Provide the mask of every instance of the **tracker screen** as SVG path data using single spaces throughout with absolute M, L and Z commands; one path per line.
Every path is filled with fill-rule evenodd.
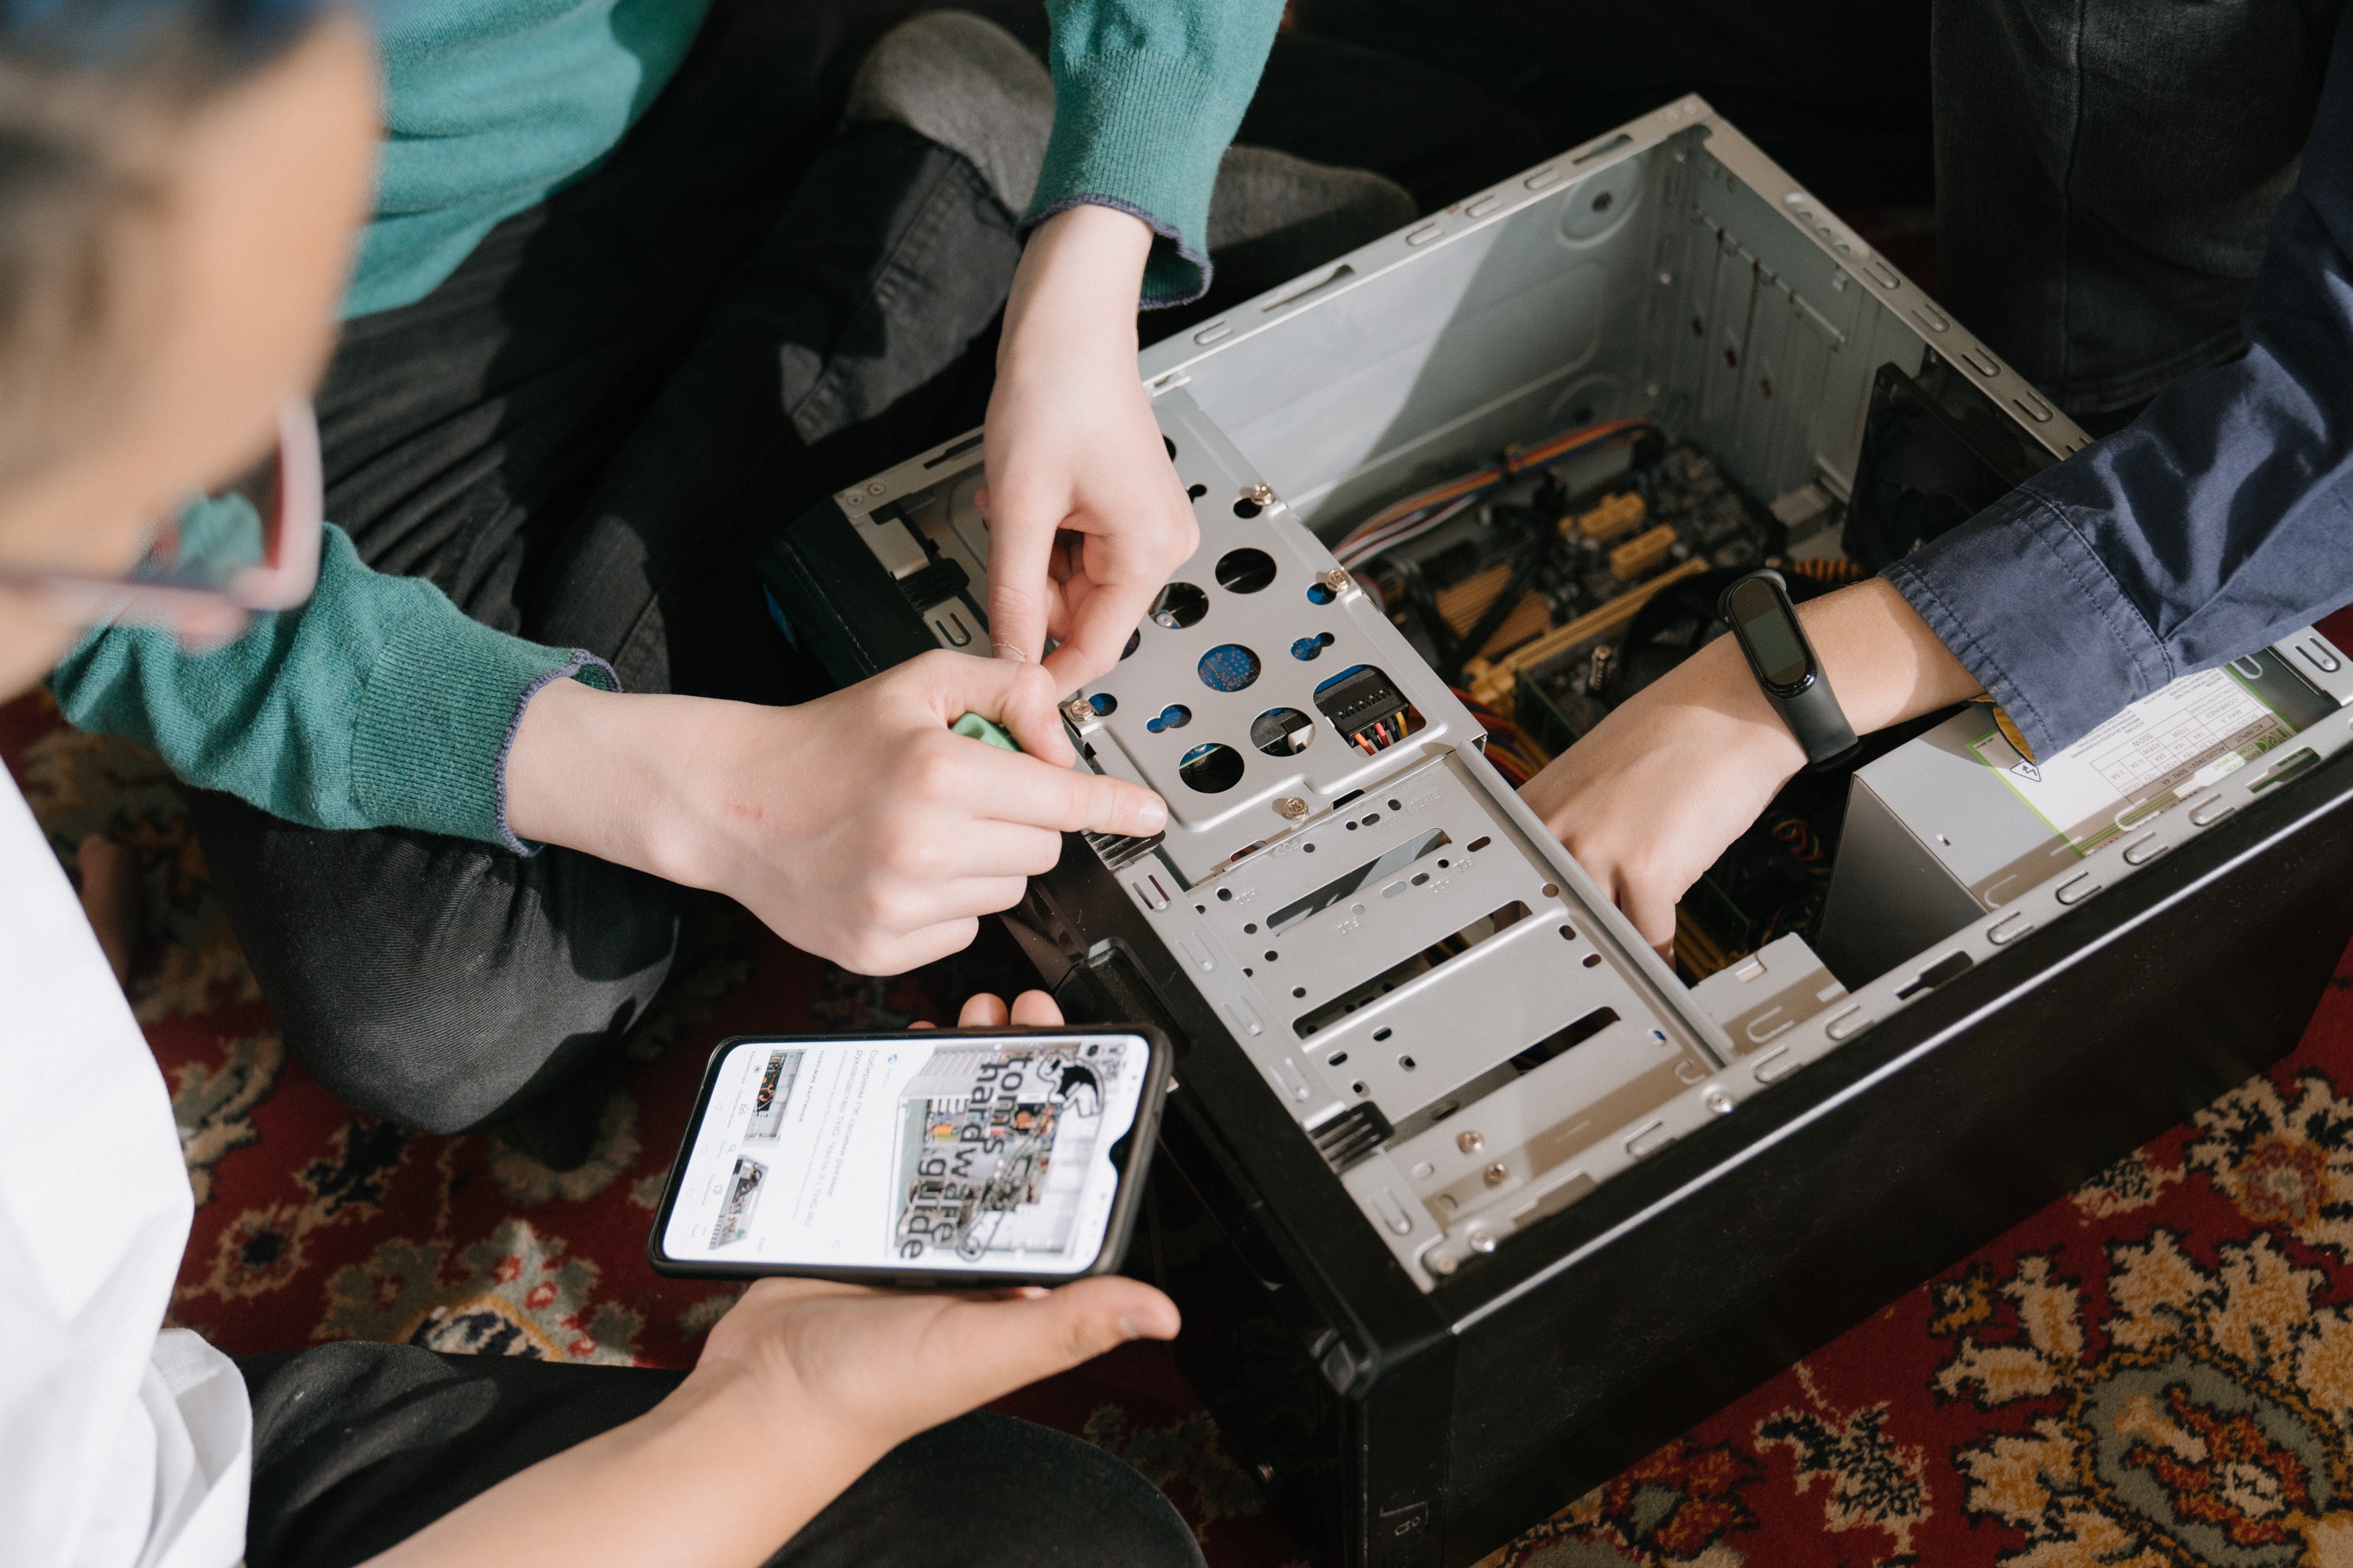
M 1134 1123 L 1150 1059 L 1146 1041 L 1133 1035 L 737 1042 L 722 1060 L 661 1241 L 673 1262 L 1078 1275 L 1096 1261 L 1120 1184 L 1112 1149 Z

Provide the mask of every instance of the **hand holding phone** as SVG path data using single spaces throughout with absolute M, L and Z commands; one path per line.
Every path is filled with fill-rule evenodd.
M 723 1276 L 800 1275 L 871 1283 L 946 1285 L 1063 1281 L 1115 1268 L 1133 1225 L 1168 1073 L 1168 1044 L 1145 1027 L 974 1027 L 968 1020 L 1001 1016 L 990 1008 L 967 1007 L 967 1027 L 857 1037 L 737 1037 L 715 1049 L 648 1244 L 649 1259 L 660 1273 Z
M 691 1518 L 696 1562 L 751 1562 L 798 1530 L 894 1447 L 944 1421 L 1134 1339 L 1173 1339 L 1180 1326 L 1175 1304 L 1144 1282 L 1114 1275 L 1072 1280 L 1054 1289 L 1014 1287 L 928 1294 L 809 1279 L 757 1279 L 712 1330 L 691 1375 L 659 1405 L 633 1423 L 558 1454 L 481 1494 L 385 1553 L 386 1566 L 498 1561 L 550 1548 L 576 1561 L 624 1562 L 677 1555 L 676 1519 Z M 1020 1025 L 1050 1027 L 1061 1020 L 1050 999 L 1034 991 L 1017 999 L 1009 1016 Z M 988 1030 L 1008 1022 L 1005 1004 L 991 995 L 967 1001 L 960 1026 Z

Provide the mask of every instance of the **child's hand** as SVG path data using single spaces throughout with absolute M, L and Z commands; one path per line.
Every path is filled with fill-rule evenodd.
M 1017 996 L 1008 1013 L 1004 1002 L 994 994 L 980 992 L 966 999 L 961 1009 L 956 1026 L 963 1028 L 1003 1027 L 1008 1023 L 1018 1026 L 1048 1027 L 1060 1026 L 1065 1021 L 1056 1001 L 1045 992 L 1031 989 Z
M 1672 942 L 1679 898 L 1764 811 L 1780 787 L 1806 763 L 1803 750 L 1757 685 L 1735 641 L 1728 636 L 1708 644 L 1661 679 L 1624 702 L 1519 792 L 1644 938 L 1664 952 Z M 1805 604 L 1798 611 L 1827 679 L 1858 735 L 1968 699 L 1980 685 L 1885 580 L 1873 579 Z
M 792 944 L 864 973 L 898 973 L 965 947 L 981 917 L 1018 902 L 1028 878 L 1055 866 L 1067 831 L 1148 836 L 1166 825 L 1166 805 L 1147 789 L 1068 765 L 1074 760 L 1044 670 L 936 650 L 808 704 L 777 709 L 680 696 L 607 694 L 572 681 L 554 681 L 535 694 L 517 731 L 506 771 L 510 825 L 520 837 L 562 844 L 681 883 L 730 895 Z M 1011 752 L 949 730 L 966 710 L 1004 724 L 1025 749 Z
M 766 1279 L 754 1284 L 713 1330 L 694 1377 L 712 1384 L 749 1383 L 781 1407 L 807 1413 L 871 1459 L 922 1430 L 1137 1338 L 1172 1339 L 1180 1326 L 1176 1309 L 1159 1290 L 1120 1276 L 1099 1276 L 1048 1290 L 1033 1287 L 951 1295 L 894 1292 L 808 1280 Z M 1064 1021 L 1052 997 L 1034 989 L 1018 995 L 1009 1010 L 997 995 L 977 993 L 960 1010 L 959 1027 L 1053 1026 Z
M 1134 318 L 1151 232 L 1141 221 L 1108 207 L 1083 205 L 1047 220 L 1029 240 L 1008 304 L 996 385 L 985 425 L 987 485 L 980 499 L 990 528 L 990 634 L 999 657 L 1038 661 L 1050 634 L 1060 644 L 1046 663 L 1057 691 L 1069 691 L 1113 668 L 1168 575 L 1198 548 L 1198 530 L 1137 375 Z
M 858 1463 L 852 1476 L 910 1436 L 1137 1338 L 1171 1339 L 1179 1330 L 1179 1313 L 1165 1295 L 1139 1280 L 1104 1274 L 1048 1290 L 1034 1287 L 955 1295 L 882 1290 L 817 1280 L 772 1279 L 756 1282 L 713 1329 L 691 1382 L 747 1387 L 778 1413 L 830 1436 Z

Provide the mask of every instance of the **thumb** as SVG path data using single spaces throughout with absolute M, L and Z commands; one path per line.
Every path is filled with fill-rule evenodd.
M 1076 760 L 1061 721 L 1052 679 L 1044 666 L 1005 658 L 985 659 L 943 652 L 923 654 L 910 667 L 923 686 L 924 703 L 945 727 L 970 710 L 1008 730 L 1028 754 L 1063 768 Z
M 1050 579 L 1052 547 L 1061 518 L 1056 508 L 1026 492 L 991 485 L 991 504 L 986 515 L 990 536 L 987 571 L 989 582 L 987 615 L 992 645 L 998 658 L 1037 663 L 1042 657 L 1055 588 Z
M 1071 633 L 1044 661 L 1057 689 L 1073 688 L 1103 674 L 1117 665 L 1127 639 L 1137 628 L 1160 588 L 1156 582 L 1109 583 L 1091 585 L 1071 607 Z
M 1079 1280 L 1041 1294 L 1007 1300 L 961 1302 L 954 1309 L 963 1331 L 955 1336 L 954 1363 L 969 1381 L 962 1391 L 975 1405 L 1085 1363 L 1133 1339 L 1174 1339 L 1182 1322 L 1175 1304 L 1155 1288 L 1122 1276 L 1107 1275 Z
M 1662 896 L 1663 890 L 1644 879 L 1630 875 L 1621 868 L 1613 879 L 1613 899 L 1645 942 L 1672 963 L 1672 940 L 1674 935 L 1676 899 Z

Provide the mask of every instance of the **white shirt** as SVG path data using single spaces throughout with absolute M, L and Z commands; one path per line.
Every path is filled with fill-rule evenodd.
M 227 1357 L 187 1330 L 159 1332 L 189 1233 L 193 1204 L 164 1080 L 59 864 L 13 782 L 0 771 L 0 1542 L 9 1568 L 227 1568 L 242 1559 L 252 1455 L 252 1414 L 243 1379 Z

